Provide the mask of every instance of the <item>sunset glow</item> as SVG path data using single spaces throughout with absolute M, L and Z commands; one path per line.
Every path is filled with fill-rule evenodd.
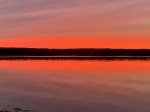
M 125 39 L 119 38 L 77 38 L 73 37 L 71 38 L 29 38 L 24 38 L 2 39 L 0 42 L 1 47 L 22 47 L 41 48 L 150 48 L 150 43 L 149 45 L 150 39 L 148 38 L 123 38 Z
M 24 1 L 20 0 L 1 0 L 0 3 L 0 47 L 25 47 L 48 48 L 150 48 L 150 12 L 150 0 L 38 0 L 34 1 L 28 0 Z

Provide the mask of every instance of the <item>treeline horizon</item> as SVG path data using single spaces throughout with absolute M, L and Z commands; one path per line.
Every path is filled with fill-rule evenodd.
M 60 49 L 51 48 L 53 49 L 47 48 L 18 48 L 10 47 L 8 48 L 0 47 L 0 56 L 150 56 L 150 49 L 121 49 L 105 48 L 69 48 L 65 49 L 59 48 Z

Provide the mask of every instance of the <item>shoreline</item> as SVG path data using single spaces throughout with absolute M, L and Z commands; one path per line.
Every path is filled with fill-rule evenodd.
M 0 56 L 0 60 L 109 60 L 107 61 L 111 60 L 109 61 L 118 60 L 150 60 L 150 56 Z

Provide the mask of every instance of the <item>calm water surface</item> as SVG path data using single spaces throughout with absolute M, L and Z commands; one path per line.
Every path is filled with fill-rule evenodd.
M 68 60 L 62 61 L 41 60 L 33 61 L 10 61 L 2 60 L 0 63 L 0 107 L 3 107 L 7 105 L 15 106 L 23 108 L 32 109 L 36 110 L 36 112 L 150 112 L 150 61 L 72 61 L 66 61 Z

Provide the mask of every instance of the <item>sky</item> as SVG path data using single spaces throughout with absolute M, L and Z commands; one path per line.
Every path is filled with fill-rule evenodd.
M 0 47 L 26 47 L 59 48 L 120 48 L 150 48 L 150 0 L 0 0 Z

